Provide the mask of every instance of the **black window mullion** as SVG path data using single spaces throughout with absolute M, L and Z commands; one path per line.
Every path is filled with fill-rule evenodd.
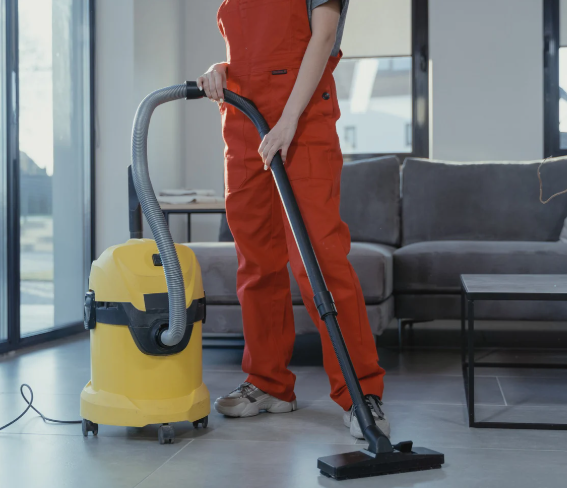
M 8 340 L 5 345 L 10 349 L 17 348 L 20 341 L 20 248 L 19 201 L 19 136 L 18 49 L 18 15 L 17 0 L 6 0 L 6 71 L 7 153 L 7 241 L 7 300 Z
M 559 0 L 544 0 L 544 24 L 543 28 L 544 40 L 544 51 L 543 55 L 544 69 L 544 157 L 567 155 L 567 149 L 561 149 L 560 144 L 559 111 L 559 31 L 560 27 L 559 20 Z
M 412 58 L 413 82 L 412 87 L 413 97 L 413 119 L 412 154 L 406 156 L 429 157 L 429 57 L 428 0 L 412 0 Z

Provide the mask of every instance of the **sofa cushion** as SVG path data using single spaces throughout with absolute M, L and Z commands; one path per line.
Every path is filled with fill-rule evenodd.
M 353 241 L 382 243 L 388 245 L 395 246 L 399 245 L 400 225 L 400 163 L 397 157 L 393 156 L 367 159 L 344 164 L 341 176 L 341 194 L 340 211 L 342 219 L 348 224 Z
M 567 244 L 559 242 L 452 241 L 431 241 L 408 245 L 394 252 L 394 292 L 399 293 L 427 292 L 432 293 L 460 293 L 460 274 L 567 274 Z
M 236 292 L 236 273 L 238 266 L 237 256 L 234 243 L 226 242 L 221 243 L 208 242 L 185 244 L 194 251 L 201 267 L 204 287 L 208 303 L 215 304 L 239 304 Z M 372 243 L 359 243 L 353 242 L 348 257 L 359 278 L 364 295 L 366 303 L 380 303 L 392 294 L 393 286 L 393 253 L 395 249 L 391 247 Z M 290 272 L 292 298 L 293 304 L 301 304 L 302 300 L 297 283 Z
M 404 245 L 425 241 L 453 240 L 506 241 L 557 241 L 567 213 L 567 197 L 563 196 L 554 199 L 545 205 L 540 202 L 537 170 L 540 162 L 484 162 L 458 163 L 409 158 L 404 161 L 402 172 L 402 241 Z M 546 162 L 541 169 L 545 198 L 567 187 L 567 159 L 559 158 Z

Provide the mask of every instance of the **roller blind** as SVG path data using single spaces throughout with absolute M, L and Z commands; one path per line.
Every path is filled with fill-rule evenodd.
M 406 56 L 411 55 L 411 0 L 354 0 L 349 3 L 347 18 L 341 48 L 345 57 L 361 57 Z
M 560 29 L 560 47 L 567 47 L 567 0 L 560 0 L 559 13 L 560 13 L 559 17 Z

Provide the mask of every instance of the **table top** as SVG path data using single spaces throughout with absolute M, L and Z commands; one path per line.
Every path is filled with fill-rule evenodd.
M 160 206 L 163 211 L 177 211 L 210 210 L 214 210 L 225 211 L 225 203 L 223 200 L 222 202 L 208 203 L 197 203 L 175 204 L 171 204 L 161 203 Z
M 538 274 L 477 274 L 473 275 L 461 275 L 462 288 L 468 297 L 474 299 L 484 299 L 553 300 L 567 300 L 567 275 L 553 274 L 544 275 Z

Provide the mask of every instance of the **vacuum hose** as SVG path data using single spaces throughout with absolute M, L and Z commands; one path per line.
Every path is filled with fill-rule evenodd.
M 199 90 L 195 82 L 188 81 L 184 84 L 176 85 L 157 90 L 148 95 L 140 104 L 135 115 L 132 134 L 132 176 L 135 189 L 143 212 L 150 226 L 159 251 L 164 270 L 168 292 L 169 310 L 169 326 L 161 330 L 157 339 L 160 344 L 167 347 L 172 347 L 179 343 L 184 336 L 186 328 L 186 305 L 185 288 L 181 268 L 172 238 L 168 226 L 154 192 L 149 174 L 147 150 L 147 142 L 150 123 L 153 112 L 159 106 L 168 102 L 183 99 L 199 99 L 205 96 L 204 92 Z M 250 117 L 262 137 L 269 132 L 269 127 L 252 102 L 225 89 L 225 99 Z
M 132 173 L 134 185 L 144 214 L 150 226 L 159 251 L 164 270 L 168 290 L 169 310 L 169 326 L 161 331 L 160 336 L 156 339 L 164 346 L 174 346 L 179 343 L 184 336 L 186 327 L 186 305 L 185 288 L 180 264 L 169 229 L 154 192 L 148 171 L 147 143 L 149 127 L 152 114 L 158 106 L 168 102 L 188 97 L 188 92 L 193 93 L 196 85 L 188 82 L 187 84 L 175 85 L 155 91 L 147 96 L 139 106 L 135 116 L 132 135 Z M 195 98 L 202 98 L 202 92 L 198 92 L 200 96 Z

